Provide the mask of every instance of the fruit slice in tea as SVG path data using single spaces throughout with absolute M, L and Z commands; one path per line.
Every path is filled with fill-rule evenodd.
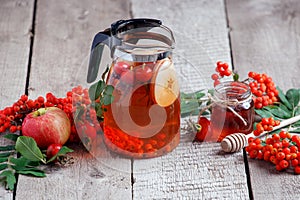
M 152 82 L 153 84 L 151 88 L 151 92 L 154 102 L 163 107 L 166 107 L 172 104 L 178 98 L 179 94 L 179 84 L 176 75 L 175 69 L 173 63 L 169 60 L 171 59 L 166 59 L 159 62 L 155 68 L 155 74 L 153 77 Z

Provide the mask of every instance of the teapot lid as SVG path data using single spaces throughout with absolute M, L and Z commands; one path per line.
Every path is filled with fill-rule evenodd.
M 138 18 L 136 19 L 121 20 L 114 22 L 116 23 L 111 24 L 111 31 L 112 35 L 116 35 L 118 33 L 124 32 L 129 30 L 137 28 L 152 27 L 158 27 L 162 25 L 162 23 L 161 21 L 156 19 L 142 18 Z

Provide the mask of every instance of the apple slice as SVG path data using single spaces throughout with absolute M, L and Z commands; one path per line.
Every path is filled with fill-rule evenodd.
M 176 74 L 174 66 L 170 59 L 165 59 L 158 63 L 154 71 L 155 74 L 152 79 L 153 86 L 150 88 L 152 89 L 151 93 L 155 102 L 159 105 L 163 107 L 165 107 L 169 106 L 178 98 L 179 94 L 179 85 Z

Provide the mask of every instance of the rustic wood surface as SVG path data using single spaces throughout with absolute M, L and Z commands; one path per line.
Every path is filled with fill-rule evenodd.
M 224 199 L 245 199 L 249 197 L 248 193 L 246 176 L 242 153 L 238 153 L 233 156 L 229 155 L 219 154 L 220 148 L 219 144 L 212 144 L 206 143 L 200 144 L 192 144 L 190 140 L 180 144 L 173 152 L 160 158 L 148 160 L 136 160 L 133 164 L 133 173 L 135 180 L 133 187 L 133 197 L 136 199 L 189 199 L 213 199 L 217 198 Z M 214 70 L 214 63 L 219 59 L 223 60 L 230 63 L 229 43 L 223 1 L 218 0 L 208 1 L 201 1 L 193 0 L 188 3 L 184 1 L 178 1 L 175 5 L 173 0 L 162 0 L 142 1 L 136 0 L 132 2 L 132 11 L 133 17 L 147 17 L 160 19 L 175 32 L 176 39 L 176 47 L 179 53 L 191 62 L 199 71 L 196 73 L 190 68 L 184 71 L 185 75 L 190 78 L 182 83 L 183 86 L 190 82 L 193 88 L 203 89 L 202 86 L 212 87 L 210 77 Z M 150 166 L 159 169 L 148 172 Z M 191 13 L 197 13 L 197 17 L 190 17 Z M 177 64 L 176 66 L 182 68 L 187 68 L 186 65 L 181 66 Z M 230 166 L 225 163 L 232 163 Z
M 300 1 L 270 1 L 266 0 L 252 1 L 227 0 L 227 9 L 232 47 L 234 66 L 244 77 L 249 70 L 260 72 L 263 71 L 273 77 L 275 83 L 285 91 L 290 88 L 300 88 L 300 83 L 299 79 L 300 73 L 299 59 L 300 51 Z M 280 173 L 275 170 L 273 165 L 249 159 L 250 178 L 251 182 L 253 197 L 255 199 L 300 199 L 299 186 L 300 177 L 293 174 L 293 172 L 285 173 Z
M 179 72 L 183 90 L 195 90 L 212 86 L 210 76 L 214 69 L 214 64 L 218 59 L 232 64 L 244 78 L 249 70 L 269 73 L 278 85 L 285 90 L 292 87 L 300 87 L 299 74 L 300 36 L 300 2 L 296 0 L 280 1 L 257 0 L 253 1 L 225 0 L 191 0 L 187 1 L 175 0 L 112 0 L 72 0 L 65 1 L 53 0 L 0 0 L 0 108 L 11 105 L 25 90 L 31 99 L 50 91 L 59 96 L 64 96 L 67 91 L 79 84 L 86 84 L 87 65 L 91 41 L 95 33 L 109 27 L 111 23 L 119 19 L 126 19 L 132 17 L 151 17 L 160 19 L 175 32 L 176 44 L 174 60 L 180 68 Z M 93 157 L 81 146 L 74 146 L 73 162 L 64 167 L 54 166 L 46 167 L 47 177 L 39 179 L 26 176 L 19 176 L 16 191 L 10 192 L 0 187 L 0 199 L 150 199 L 300 199 L 299 186 L 300 177 L 288 172 L 279 173 L 268 163 L 248 160 L 242 152 L 234 154 L 224 154 L 217 143 L 193 143 L 185 137 L 175 150 L 166 156 L 144 160 L 129 160 L 108 156 L 103 159 Z M 30 71 L 27 75 L 28 63 Z
M 22 1 L 12 0 L 3 0 L 0 4 L 0 70 L 0 82 L 1 80 L 0 89 L 0 105 L 1 109 L 7 106 L 9 106 L 25 92 L 26 79 L 29 57 L 31 32 L 34 0 L 26 0 Z M 13 192 L 4 189 L 4 186 L 1 185 L 0 192 L 0 199 L 13 199 Z M 7 144 L 8 140 L 0 139 L 0 145 Z
M 30 98 L 35 98 L 50 91 L 57 96 L 65 96 L 67 91 L 78 85 L 86 84 L 87 59 L 89 54 L 91 42 L 94 34 L 110 25 L 111 21 L 129 17 L 129 3 L 122 0 L 111 2 L 107 0 L 101 2 L 105 7 L 99 5 L 98 0 L 80 1 L 82 0 L 72 1 L 49 0 L 51 1 L 37 1 L 34 41 L 28 92 Z M 46 179 L 38 179 L 26 176 L 19 175 L 18 185 L 16 193 L 16 199 L 55 199 L 123 199 L 131 199 L 131 173 L 123 173 L 109 168 L 102 164 L 97 159 L 93 159 L 88 152 L 82 147 L 73 154 L 75 164 L 59 169 L 54 169 L 50 168 Z M 131 170 L 131 160 L 120 163 L 120 167 L 127 171 Z

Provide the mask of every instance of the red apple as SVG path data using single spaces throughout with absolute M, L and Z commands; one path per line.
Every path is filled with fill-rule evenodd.
M 22 125 L 22 135 L 32 137 L 40 148 L 45 149 L 52 144 L 60 144 L 62 145 L 66 143 L 70 135 L 71 127 L 69 119 L 64 111 L 56 107 L 49 107 L 45 108 L 41 108 L 28 114 L 25 118 Z

